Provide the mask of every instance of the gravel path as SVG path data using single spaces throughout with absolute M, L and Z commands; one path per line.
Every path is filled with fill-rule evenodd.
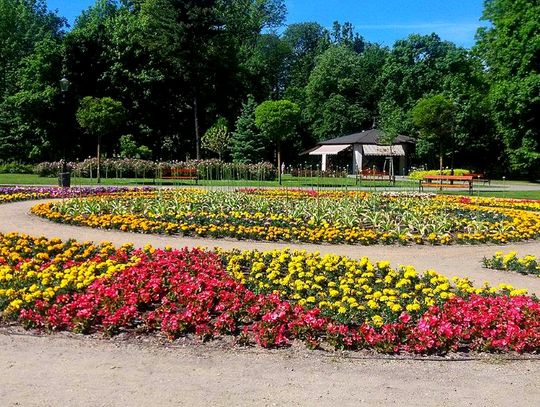
M 517 403 L 521 406 L 536 406 L 540 404 L 540 359 L 533 357 L 529 360 L 512 360 L 507 357 L 484 356 L 477 360 L 467 356 L 464 361 L 387 358 L 378 355 L 325 353 L 306 350 L 302 347 L 273 351 L 256 348 L 240 349 L 225 345 L 174 342 L 168 345 L 84 337 L 70 334 L 35 336 L 17 328 L 0 328 L 0 368 L 4 373 L 0 390 L 0 406 L 129 406 L 150 405 L 163 406 L 232 406 L 324 406 L 338 404 L 345 406 L 508 406 Z M 36 202 L 20 202 L 0 205 L 0 233 L 15 231 L 65 239 L 101 241 L 108 240 L 118 245 L 127 242 L 142 246 L 149 243 L 157 247 L 168 245 L 178 248 L 198 246 L 268 250 L 279 247 L 341 254 L 357 258 L 366 255 L 372 260 L 389 260 L 393 265 L 410 264 L 421 270 L 432 268 L 448 276 L 470 276 L 477 284 L 488 280 L 492 285 L 504 282 L 540 295 L 540 278 L 524 276 L 482 269 L 481 262 L 483 256 L 490 256 L 497 250 L 540 255 L 540 242 L 530 242 L 501 246 L 376 246 L 298 245 L 239 241 L 226 239 L 214 240 L 136 234 L 60 225 L 29 215 L 28 210 Z

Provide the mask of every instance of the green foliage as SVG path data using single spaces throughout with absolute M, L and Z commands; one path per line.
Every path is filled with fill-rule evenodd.
M 255 123 L 261 132 L 269 141 L 278 145 L 282 142 L 293 137 L 300 118 L 300 109 L 298 105 L 288 100 L 279 100 L 275 101 L 266 101 L 257 106 L 255 113 Z
M 285 81 L 286 83 L 286 96 L 303 95 L 291 100 L 298 103 L 303 103 L 303 97 L 304 89 L 315 66 L 316 59 L 329 45 L 326 38 L 326 30 L 319 23 L 310 22 L 308 23 L 298 23 L 288 25 L 282 36 L 282 41 L 287 46 L 290 51 L 286 61 L 287 69 Z
M 62 38 L 63 20 L 55 14 L 48 11 L 44 1 L 0 0 L 0 159 L 11 160 L 35 160 L 47 155 L 58 154 L 58 109 L 60 105 L 57 99 L 59 91 L 58 84 L 61 60 L 60 45 Z
M 228 128 L 226 118 L 220 117 L 213 126 L 208 129 L 205 133 L 202 138 L 202 147 L 218 154 L 220 161 L 225 153 L 230 150 L 230 140 L 231 136 Z
M 420 137 L 439 146 L 440 169 L 442 172 L 443 156 L 444 150 L 453 145 L 453 136 L 455 117 L 455 108 L 452 101 L 442 94 L 438 94 L 431 96 L 422 98 L 416 104 L 411 111 L 413 123 L 419 130 Z
M 132 134 L 127 135 L 122 135 L 119 140 L 120 148 L 120 157 L 125 158 L 140 158 L 147 159 L 151 157 L 152 152 L 147 146 L 143 145 L 138 146 Z
M 255 112 L 257 105 L 251 94 L 243 105 L 241 113 L 237 119 L 234 131 L 231 138 L 231 149 L 233 161 L 237 163 L 257 163 L 263 161 L 265 150 L 265 143 L 255 123 Z
M 34 171 L 34 166 L 29 164 L 24 164 L 16 162 L 11 162 L 1 163 L 0 161 L 0 174 L 32 174 Z
M 87 96 L 81 100 L 76 116 L 77 121 L 82 128 L 88 132 L 99 137 L 110 133 L 117 128 L 123 121 L 125 117 L 125 110 L 120 102 L 109 97 L 98 98 Z
M 411 110 L 421 98 L 428 97 L 438 93 L 443 94 L 454 102 L 456 111 L 453 126 L 453 142 L 448 151 L 461 163 L 467 165 L 488 166 L 499 160 L 499 145 L 494 136 L 487 103 L 487 83 L 485 70 L 481 62 L 467 51 L 441 39 L 437 35 L 433 34 L 428 36 L 412 35 L 403 40 L 397 41 L 386 60 L 379 81 L 382 96 L 379 103 L 379 125 L 387 133 L 394 136 L 398 134 L 414 135 L 415 127 L 412 120 Z M 416 150 L 419 157 L 429 161 L 438 154 L 438 143 L 429 142 L 425 139 L 419 139 Z
M 483 18 L 491 23 L 478 32 L 478 44 L 473 53 L 433 35 L 413 35 L 398 41 L 390 49 L 367 43 L 349 23 L 335 23 L 329 30 L 314 22 L 291 24 L 281 31 L 286 9 L 284 0 L 187 0 L 148 0 L 132 1 L 98 0 L 78 18 L 69 32 L 64 32 L 64 20 L 48 10 L 44 0 L 0 0 L 0 160 L 57 160 L 67 152 L 69 160 L 90 155 L 95 143 L 77 126 L 76 111 L 80 100 L 87 95 L 117 98 L 126 109 L 119 132 L 132 134 L 137 147 L 127 154 L 174 160 L 197 155 L 202 139 L 201 129 L 209 128 L 217 116 L 237 121 L 230 145 L 234 161 L 256 162 L 270 158 L 275 149 L 286 148 L 288 164 L 297 158 L 297 152 L 312 146 L 314 139 L 325 139 L 370 127 L 374 121 L 391 139 L 399 134 L 416 135 L 411 112 L 419 100 L 440 94 L 452 101 L 455 109 L 451 142 L 444 145 L 444 152 L 457 166 L 481 168 L 493 174 L 493 169 L 532 177 L 540 167 L 539 103 L 540 81 L 538 60 L 539 2 L 531 0 L 486 0 Z M 287 99 L 297 104 L 302 112 L 294 136 L 283 147 L 255 125 L 255 101 Z M 432 166 L 440 146 L 436 137 L 418 138 L 415 159 Z M 71 83 L 69 91 L 62 95 L 57 81 L 64 75 Z M 115 137 L 102 147 L 109 156 L 118 145 Z M 242 104 L 250 93 L 255 96 L 248 113 Z
M 532 177 L 540 172 L 540 124 L 538 112 L 540 111 L 540 65 L 539 60 L 540 44 L 539 40 L 540 22 L 540 3 L 535 0 L 485 0 L 483 19 L 491 22 L 490 26 L 479 30 L 476 51 L 484 60 L 488 68 L 488 74 L 491 82 L 490 99 L 492 113 L 499 137 L 503 140 L 506 152 L 510 160 L 510 167 L 513 171 Z
M 370 47 L 360 54 L 345 46 L 338 46 L 329 47 L 318 59 L 307 84 L 304 116 L 309 125 L 311 131 L 318 140 L 324 140 L 363 129 L 371 125 L 376 114 L 376 109 L 378 94 L 376 86 L 376 80 L 385 58 L 385 51 L 375 46 Z

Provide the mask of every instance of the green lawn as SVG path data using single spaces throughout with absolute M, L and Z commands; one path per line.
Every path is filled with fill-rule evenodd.
M 483 191 L 475 190 L 471 196 L 490 197 L 508 198 L 521 199 L 540 200 L 540 185 L 539 190 L 535 191 L 515 191 L 511 190 L 505 191 L 488 191 L 490 190 Z M 467 195 L 467 192 L 450 191 L 446 191 L 445 194 L 454 195 Z
M 293 177 L 286 174 L 283 178 L 282 186 L 291 188 L 304 187 L 323 188 L 327 187 L 348 189 L 357 187 L 370 190 L 375 188 L 389 190 L 397 188 L 413 191 L 417 191 L 418 181 L 396 181 L 395 187 L 386 181 L 367 181 L 356 183 L 355 178 L 329 178 L 307 177 Z M 528 183 L 520 181 L 495 181 L 492 186 L 475 186 L 473 196 L 484 196 L 540 200 L 540 184 L 537 190 L 530 191 L 508 190 L 513 185 L 520 186 Z M 58 185 L 57 179 L 50 177 L 42 177 L 32 174 L 0 174 L 0 185 Z M 180 185 L 195 185 L 194 181 L 175 182 L 170 180 L 155 180 L 151 178 L 102 178 L 102 185 L 126 185 L 130 186 L 153 185 L 171 186 Z M 204 186 L 241 187 L 278 187 L 278 181 L 217 180 L 200 180 L 197 185 Z M 97 185 L 96 179 L 80 178 L 73 177 L 71 181 L 71 186 Z M 443 193 L 459 195 L 467 195 L 467 191 L 446 191 Z M 495 191 L 491 189 L 504 187 L 505 191 Z
M 307 177 L 293 177 L 289 175 L 284 175 L 282 181 L 282 186 L 289 187 L 353 187 L 357 186 L 368 187 L 392 187 L 388 181 L 372 181 L 356 184 L 355 178 L 329 178 Z M 47 177 L 42 177 L 32 174 L 0 174 L 0 185 L 58 185 L 57 178 Z M 101 185 L 164 185 L 168 186 L 179 185 L 195 185 L 195 182 L 190 180 L 182 181 L 163 180 L 148 178 L 102 178 Z M 266 187 L 279 187 L 278 181 L 266 181 L 226 180 L 199 180 L 197 185 L 206 186 L 229 186 Z M 71 177 L 71 186 L 86 185 L 97 185 L 96 179 Z M 397 181 L 395 187 L 409 187 L 414 188 L 417 182 L 406 181 Z

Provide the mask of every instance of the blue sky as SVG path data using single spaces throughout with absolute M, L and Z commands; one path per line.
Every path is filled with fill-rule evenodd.
M 470 47 L 474 44 L 474 36 L 477 28 L 484 23 L 479 21 L 483 8 L 483 0 L 381 0 L 377 1 L 369 0 L 285 0 L 288 12 L 286 23 L 314 21 L 328 28 L 332 27 L 333 21 L 351 22 L 359 33 L 369 41 L 391 46 L 398 39 L 402 39 L 412 33 L 428 34 L 434 32 L 438 34 L 442 39 L 451 41 L 461 46 Z M 81 11 L 93 4 L 95 0 L 47 0 L 48 7 L 53 10 L 58 9 L 60 15 L 64 16 L 72 24 Z

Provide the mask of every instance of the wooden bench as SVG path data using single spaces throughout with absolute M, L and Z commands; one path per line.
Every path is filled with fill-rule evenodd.
M 436 188 L 441 190 L 445 188 L 467 188 L 471 195 L 473 191 L 473 181 L 474 179 L 472 175 L 465 175 L 461 176 L 451 175 L 426 175 L 419 182 L 419 192 L 423 191 L 424 188 Z
M 389 181 L 393 183 L 396 181 L 390 178 L 389 172 L 384 171 L 380 171 L 375 169 L 365 169 L 358 172 L 356 178 L 356 183 L 366 181 Z
M 197 185 L 198 181 L 198 173 L 196 168 L 172 168 L 169 170 L 163 170 L 161 174 L 161 179 L 180 180 L 194 180 Z

